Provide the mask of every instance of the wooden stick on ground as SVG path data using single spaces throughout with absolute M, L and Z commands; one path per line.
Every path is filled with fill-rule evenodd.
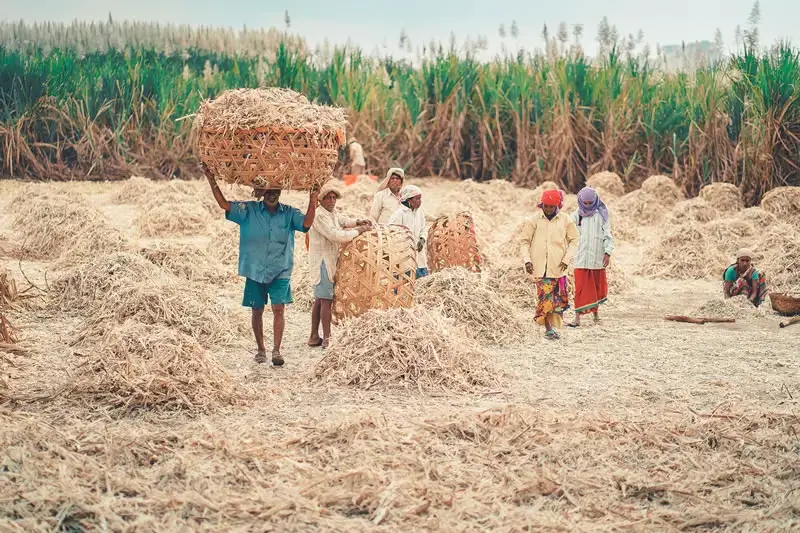
M 674 316 L 664 316 L 665 320 L 688 323 L 696 324 L 715 323 L 735 323 L 735 318 L 725 318 L 703 317 Z
M 784 328 L 789 326 L 793 324 L 797 324 L 800 323 L 800 315 L 792 317 L 785 322 L 781 322 L 779 325 L 780 328 Z

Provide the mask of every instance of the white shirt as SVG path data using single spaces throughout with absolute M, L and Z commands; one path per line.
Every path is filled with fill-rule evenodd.
M 388 223 L 390 225 L 397 225 L 404 226 L 410 230 L 414 238 L 415 251 L 420 238 L 427 240 L 427 232 L 425 215 L 422 207 L 414 211 L 402 204 L 390 217 Z M 427 242 L 421 251 L 416 251 L 417 263 L 417 268 L 427 268 Z
M 379 191 L 374 196 L 372 206 L 370 210 L 370 219 L 374 222 L 380 224 L 384 224 L 388 223 L 389 219 L 401 206 L 399 198 L 393 194 L 388 187 Z
M 578 230 L 579 236 L 578 250 L 574 258 L 574 268 L 597 270 L 603 269 L 603 258 L 605 254 L 611 255 L 615 247 L 609 221 L 605 221 L 599 213 L 580 219 L 579 225 L 579 212 L 575 211 L 571 216 Z
M 358 236 L 359 232 L 354 229 L 348 229 L 356 226 L 356 219 L 346 218 L 335 212 L 331 212 L 320 206 L 317 210 L 313 224 L 309 231 L 309 273 L 312 280 L 312 285 L 319 283 L 321 278 L 320 271 L 321 265 L 324 260 L 329 280 L 333 283 L 341 244 L 349 242 Z

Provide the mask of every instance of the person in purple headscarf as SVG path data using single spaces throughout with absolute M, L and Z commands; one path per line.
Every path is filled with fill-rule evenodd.
M 614 247 L 614 242 L 610 226 L 608 209 L 596 191 L 589 187 L 585 187 L 578 193 L 578 208 L 572 215 L 572 219 L 577 227 L 579 235 L 578 250 L 574 260 L 575 294 L 574 300 L 575 308 L 575 321 L 568 325 L 572 327 L 580 326 L 581 315 L 592 312 L 595 322 L 599 322 L 599 306 L 607 301 L 608 289 L 606 273 Z

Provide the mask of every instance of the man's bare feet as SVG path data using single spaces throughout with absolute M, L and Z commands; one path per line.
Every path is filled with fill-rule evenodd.
M 312 337 L 308 339 L 307 345 L 310 347 L 315 347 L 324 346 L 323 339 L 317 336 L 318 337 Z

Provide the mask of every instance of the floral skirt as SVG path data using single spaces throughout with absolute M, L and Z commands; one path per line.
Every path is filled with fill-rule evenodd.
M 563 321 L 562 316 L 563 312 L 569 309 L 569 303 L 567 287 L 567 276 L 559 278 L 537 278 L 535 281 L 537 292 L 537 303 L 535 317 L 536 324 L 545 325 L 545 318 L 549 317 L 550 322 L 553 327 L 560 327 Z
M 733 285 L 731 292 L 731 296 L 745 295 L 754 302 L 753 303 L 757 308 L 764 300 L 768 293 L 768 289 L 766 277 L 763 273 L 757 271 L 758 279 L 756 285 L 756 294 L 754 299 L 752 295 L 752 285 L 740 277 Z

